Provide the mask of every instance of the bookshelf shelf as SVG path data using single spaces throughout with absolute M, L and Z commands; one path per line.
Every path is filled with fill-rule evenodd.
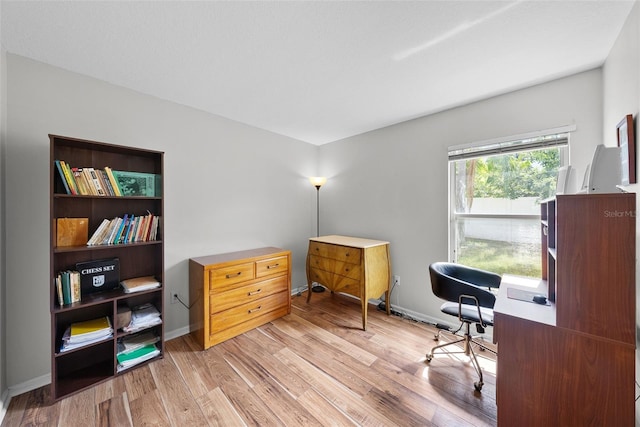
M 108 196 L 67 194 L 66 190 L 55 161 L 60 160 L 74 167 L 99 169 L 112 168 L 118 171 L 154 174 L 158 180 L 155 194 L 162 194 L 163 166 L 164 154 L 161 152 L 49 134 L 50 142 L 50 260 L 51 364 L 51 400 L 56 401 L 163 357 L 164 351 L 164 322 L 144 329 L 153 332 L 160 340 L 155 344 L 160 353 L 156 357 L 119 372 L 117 359 L 118 349 L 118 340 L 133 333 L 118 329 L 117 314 L 123 307 L 131 309 L 146 304 L 152 304 L 163 318 L 164 308 L 164 286 L 140 292 L 126 293 L 120 288 L 100 292 L 82 293 L 80 301 L 63 305 L 59 304 L 55 280 L 60 271 L 76 269 L 76 264 L 115 258 L 119 260 L 119 280 L 145 276 L 155 276 L 160 283 L 164 284 L 164 232 L 163 221 L 158 221 L 157 240 L 106 245 L 57 247 L 56 230 L 54 224 L 58 218 L 88 218 L 88 238 L 92 235 L 104 219 L 121 218 L 125 215 L 143 216 L 149 213 L 162 218 L 165 200 L 160 196 Z M 72 350 L 60 351 L 65 331 L 72 324 L 98 318 L 108 316 L 114 329 L 113 336 Z
M 91 251 L 97 251 L 118 248 L 118 249 L 125 248 L 133 248 L 141 246 L 152 245 L 163 245 L 163 241 L 159 240 L 144 242 L 140 242 L 121 244 L 108 245 L 80 246 L 56 247 L 53 249 L 54 253 L 82 252 Z

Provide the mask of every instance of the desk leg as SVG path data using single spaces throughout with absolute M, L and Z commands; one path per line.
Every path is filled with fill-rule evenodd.
M 361 297 L 362 311 L 362 325 L 363 325 L 362 329 L 366 332 L 367 320 L 368 300 L 366 293 Z
M 310 260 L 309 253 L 307 254 L 306 263 L 306 272 L 308 288 L 307 293 L 307 303 L 309 303 L 312 292 L 312 282 L 310 276 Z
M 391 304 L 390 299 L 390 290 L 389 287 L 385 293 L 385 298 L 386 314 L 389 316 L 391 313 L 390 308 Z

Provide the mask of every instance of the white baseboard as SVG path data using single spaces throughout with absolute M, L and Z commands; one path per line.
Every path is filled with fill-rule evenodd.
M 166 341 L 188 334 L 190 331 L 189 325 L 185 327 L 179 328 L 175 330 L 167 332 L 165 330 L 165 341 Z
M 0 398 L 0 423 L 1 425 L 3 421 L 10 403 L 11 397 L 9 394 L 8 390 L 4 390 L 1 397 Z

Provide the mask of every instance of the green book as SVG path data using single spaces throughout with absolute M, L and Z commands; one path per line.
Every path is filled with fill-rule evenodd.
M 65 305 L 71 303 L 71 291 L 70 274 L 68 271 L 64 271 L 60 273 L 61 277 L 63 297 L 63 302 Z
M 130 361 L 143 357 L 157 350 L 155 344 L 148 344 L 143 347 L 127 353 L 119 353 L 117 356 L 118 363 L 123 364 Z

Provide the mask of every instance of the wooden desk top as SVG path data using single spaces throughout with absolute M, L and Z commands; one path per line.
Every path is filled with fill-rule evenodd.
M 545 324 L 552 326 L 556 326 L 556 306 L 554 302 L 550 302 L 548 306 L 530 302 L 507 297 L 509 287 L 525 291 L 538 293 L 547 296 L 547 282 L 539 279 L 528 278 L 504 274 L 498 292 L 494 309 L 494 313 L 497 313 L 523 319 Z
M 327 235 L 318 237 L 310 238 L 311 241 L 315 241 L 323 243 L 334 244 L 345 246 L 355 247 L 360 248 L 365 248 L 389 244 L 389 242 L 383 241 L 352 237 L 337 235 Z

